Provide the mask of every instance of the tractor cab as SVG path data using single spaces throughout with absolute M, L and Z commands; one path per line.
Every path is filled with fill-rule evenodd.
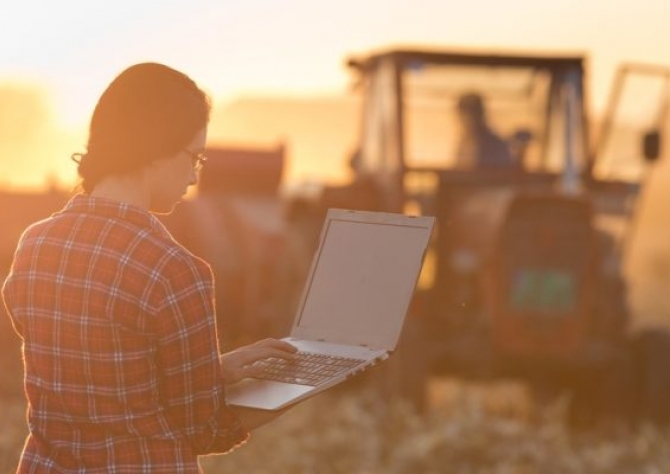
M 583 110 L 584 70 L 582 57 L 550 57 L 500 56 L 418 51 L 391 51 L 349 61 L 358 75 L 358 87 L 363 89 L 364 107 L 359 151 L 353 164 L 358 179 L 372 179 L 384 195 L 383 207 L 400 211 L 415 205 L 429 204 L 430 196 L 435 196 L 440 185 L 448 182 L 491 185 L 512 182 L 533 183 L 570 193 L 576 192 L 581 186 L 582 173 L 588 168 L 588 129 Z
M 601 127 L 595 127 L 586 105 L 585 60 L 582 56 L 512 55 L 426 50 L 390 50 L 348 60 L 362 99 L 360 139 L 350 162 L 354 178 L 349 185 L 324 191 L 324 207 L 362 208 L 436 216 L 438 225 L 419 283 L 417 313 L 428 325 L 418 343 L 446 360 L 449 370 L 467 374 L 552 365 L 572 369 L 607 359 L 606 352 L 624 339 L 628 317 L 621 263 L 637 201 L 650 163 L 659 156 L 669 80 L 666 70 L 630 65 L 619 73 Z

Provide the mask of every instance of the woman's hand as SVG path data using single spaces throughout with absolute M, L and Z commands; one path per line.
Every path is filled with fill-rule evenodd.
M 291 360 L 297 348 L 287 342 L 275 339 L 265 339 L 249 345 L 241 347 L 233 351 L 224 354 L 220 356 L 220 360 L 223 370 L 226 384 L 231 384 L 239 381 L 245 378 L 252 377 L 259 374 L 261 369 L 251 365 L 256 361 L 272 357 Z

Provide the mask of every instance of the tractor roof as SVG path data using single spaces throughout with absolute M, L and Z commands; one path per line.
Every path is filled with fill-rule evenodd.
M 438 64 L 446 64 L 521 67 L 530 67 L 554 69 L 577 69 L 582 70 L 585 59 L 584 54 L 575 54 L 569 55 L 516 53 L 488 52 L 454 49 L 421 48 L 409 49 L 397 48 L 399 49 L 385 49 L 363 56 L 351 57 L 346 63 L 351 67 L 363 70 L 374 69 L 380 61 L 390 60 L 400 64 L 410 64 L 417 61 Z

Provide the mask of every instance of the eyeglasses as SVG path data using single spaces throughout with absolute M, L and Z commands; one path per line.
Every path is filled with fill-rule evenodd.
M 187 149 L 183 150 L 191 157 L 192 165 L 196 172 L 201 170 L 204 164 L 208 158 L 203 152 L 197 153 Z

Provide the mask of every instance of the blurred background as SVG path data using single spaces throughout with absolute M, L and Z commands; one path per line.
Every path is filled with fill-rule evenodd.
M 19 234 L 28 224 L 60 208 L 77 186 L 76 168 L 69 155 L 85 150 L 88 120 L 98 98 L 112 78 L 134 62 L 159 61 L 186 73 L 211 95 L 214 106 L 208 141 L 210 159 L 197 189 L 166 223 L 180 241 L 211 261 L 217 274 L 224 350 L 260 336 L 279 335 L 288 327 L 320 223 L 320 206 L 381 207 L 353 200 L 350 185 L 360 177 L 361 138 L 368 134 L 361 112 L 370 110 L 373 70 L 347 66 L 347 61 L 389 51 L 448 51 L 479 58 L 484 69 L 499 56 L 573 58 L 580 80 L 574 105 L 550 84 L 577 83 L 536 62 L 524 65 L 528 77 L 538 77 L 533 105 L 548 110 L 555 99 L 562 113 L 583 113 L 575 131 L 566 125 L 562 134 L 576 133 L 587 163 L 607 122 L 613 82 L 622 62 L 670 66 L 670 3 L 662 0 L 608 0 L 544 2 L 530 0 L 449 2 L 434 0 L 344 0 L 322 3 L 299 0 L 163 0 L 103 2 L 4 0 L 0 28 L 0 277 L 6 275 Z M 392 364 L 341 390 L 318 397 L 260 433 L 257 441 L 228 457 L 207 459 L 206 472 L 243 467 L 256 472 L 318 472 L 643 472 L 663 472 L 669 468 L 664 427 L 640 425 L 573 432 L 568 428 L 570 410 L 552 382 L 548 398 L 509 373 L 494 382 L 456 375 L 443 354 L 434 360 L 402 359 L 430 365 L 420 405 L 387 395 L 415 390 L 389 390 L 388 384 L 425 384 L 403 378 L 403 363 Z M 670 227 L 666 210 L 670 199 L 670 167 L 662 145 L 655 161 L 634 177 L 634 216 L 626 215 L 635 231 L 615 269 L 626 289 L 610 286 L 601 298 L 626 301 L 625 332 L 670 326 Z M 6 318 L 0 322 L 0 369 L 0 411 L 8 414 L 0 424 L 0 472 L 12 472 L 25 436 L 19 342 Z M 402 104 L 419 104 L 406 115 L 412 135 L 404 140 L 407 150 L 420 154 L 444 148 L 440 143 L 417 145 L 418 137 L 436 134 L 425 123 L 421 91 L 430 90 L 444 111 L 453 109 L 455 101 L 436 85 L 441 72 L 428 76 L 430 58 L 409 58 L 402 66 L 415 72 L 417 96 L 405 96 Z M 629 103 L 652 102 L 648 118 L 664 133 L 667 71 L 658 69 L 659 84 L 638 86 Z M 430 213 L 442 212 L 434 182 L 419 172 L 416 199 L 393 210 Z M 443 314 L 433 315 L 457 347 L 464 341 L 461 311 L 445 325 Z M 500 182 L 486 178 L 475 183 L 487 201 L 499 203 Z M 454 247 L 449 257 L 465 274 L 470 279 L 473 256 Z M 486 97 L 514 82 L 484 75 L 472 83 L 491 88 Z M 609 123 L 615 137 L 649 130 L 649 121 L 623 129 Z M 454 276 L 438 270 L 448 259 L 438 256 L 428 261 L 437 282 Z M 434 295 L 427 291 L 414 312 L 433 313 Z M 425 342 L 424 323 L 402 347 L 415 348 Z M 565 184 L 565 166 L 534 167 L 534 171 L 552 173 Z M 504 125 L 504 102 L 492 122 L 510 135 L 519 130 Z M 277 460 L 257 455 L 269 442 L 277 447 Z M 460 180 L 440 171 L 428 170 L 441 184 Z M 659 87 L 658 103 L 643 95 Z M 486 299 L 473 313 L 498 300 Z M 474 301 L 460 293 L 455 303 Z M 319 419 L 325 404 L 332 413 Z M 319 429 L 308 423 L 318 417 Z

